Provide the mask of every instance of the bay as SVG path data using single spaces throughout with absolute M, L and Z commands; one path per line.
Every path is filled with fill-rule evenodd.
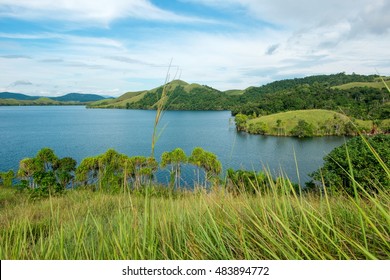
M 155 115 L 155 111 L 139 110 L 95 109 L 87 109 L 82 106 L 23 106 L 18 107 L 0 107 L 0 171 L 5 171 L 11 169 L 17 170 L 19 161 L 26 157 L 33 157 L 43 147 L 51 147 L 59 157 L 71 156 L 79 163 L 83 158 L 103 153 L 109 148 L 113 148 L 119 152 L 132 156 L 137 155 L 149 156 L 151 152 L 151 140 Z M 266 168 L 276 175 L 282 172 L 295 182 L 303 182 L 310 179 L 307 175 L 321 166 L 323 162 L 322 158 L 334 148 L 346 142 L 344 137 L 326 137 L 302 139 L 287 137 L 262 136 L 236 132 L 233 120 L 229 111 L 165 111 L 159 127 L 161 135 L 156 145 L 155 155 L 159 161 L 162 153 L 179 147 L 189 155 L 194 147 L 201 147 L 216 154 L 222 163 L 224 170 L 228 168 L 254 170 L 259 170 Z M 192 176 L 186 173 L 182 176 Z

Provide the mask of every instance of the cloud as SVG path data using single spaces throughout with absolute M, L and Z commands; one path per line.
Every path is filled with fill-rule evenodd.
M 131 58 L 124 56 L 108 56 L 104 58 L 106 58 L 115 61 L 124 63 L 133 64 L 151 65 L 155 65 L 150 63 L 136 59 Z
M 19 80 L 17 81 L 16 81 L 10 84 L 9 87 L 27 86 L 31 86 L 34 84 L 29 81 L 23 80 Z
M 163 83 L 170 59 L 182 69 L 182 79 L 212 86 L 221 90 L 259 85 L 279 79 L 319 74 L 328 74 L 340 72 L 368 74 L 375 73 L 375 66 L 383 75 L 390 74 L 390 65 L 386 58 L 390 57 L 389 18 L 386 14 L 390 7 L 389 1 L 377 0 L 314 1 L 304 0 L 289 1 L 275 0 L 182 0 L 181 7 L 190 1 L 195 9 L 189 13 L 189 5 L 184 13 L 195 17 L 183 16 L 176 6 L 174 12 L 163 6 L 168 2 L 159 1 L 159 7 L 153 5 L 152 1 L 112 0 L 83 1 L 21 0 L 0 0 L 0 17 L 6 14 L 20 18 L 26 14 L 25 22 L 33 21 L 38 28 L 15 28 L 0 32 L 0 59 L 14 59 L 8 63 L 0 63 L 0 87 L 5 87 L 14 81 L 32 81 L 42 87 L 26 85 L 25 92 L 46 90 L 54 95 L 75 91 L 88 92 L 109 92 L 115 87 L 115 95 L 128 91 L 134 91 L 153 88 Z M 183 25 L 188 22 L 202 22 L 202 15 L 196 16 L 198 11 L 204 11 L 211 20 L 229 22 L 233 24 L 221 24 L 211 30 L 205 25 Z M 62 21 L 80 26 L 80 30 L 60 30 L 57 23 L 47 28 L 47 19 Z M 125 17 L 140 20 L 119 20 L 107 28 L 103 25 Z M 89 21 L 98 24 L 98 28 L 84 28 Z M 170 24 L 153 24 L 145 21 L 170 21 Z M 17 90 L 23 91 L 22 84 Z M 41 17 L 46 23 L 39 22 Z
M 145 20 L 151 20 L 175 22 L 201 22 L 210 23 L 210 20 L 194 17 L 180 15 L 160 8 L 154 5 L 149 0 L 58 0 L 54 1 L 50 0 L 17 0 L 0 0 L 0 17 L 8 17 L 24 19 L 41 19 L 60 20 L 70 22 L 95 22 L 103 24 L 108 24 L 114 20 L 125 18 L 133 18 Z
M 39 60 L 39 62 L 50 63 L 61 63 L 65 61 L 62 59 L 54 58 L 52 59 L 45 59 Z
M 267 56 L 268 55 L 272 55 L 279 47 L 279 44 L 275 44 L 271 45 L 266 51 Z
M 30 56 L 22 55 L 0 55 L 0 58 L 11 59 L 31 59 L 31 57 Z

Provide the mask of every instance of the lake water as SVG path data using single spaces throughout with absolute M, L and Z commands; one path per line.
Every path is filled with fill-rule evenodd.
M 5 171 L 11 169 L 17 170 L 19 161 L 26 157 L 32 157 L 43 147 L 51 147 L 59 157 L 69 156 L 75 158 L 79 163 L 83 158 L 103 153 L 109 148 L 113 148 L 120 152 L 130 156 L 137 155 L 149 156 L 151 151 L 151 140 L 155 115 L 155 111 L 136 110 L 100 109 L 87 109 L 81 106 L 30 106 L 26 107 L 0 107 L 0 171 Z M 295 152 L 301 182 L 309 179 L 307 174 L 314 171 L 323 164 L 322 158 L 334 148 L 344 143 L 344 137 L 328 137 L 305 139 L 251 135 L 236 132 L 234 124 L 229 111 L 166 111 L 163 116 L 160 125 L 162 132 L 156 146 L 155 154 L 158 161 L 163 151 L 169 151 L 177 147 L 181 148 L 189 155 L 194 147 L 199 146 L 216 154 L 221 161 L 225 170 L 231 167 L 235 169 L 241 168 L 251 170 L 261 170 L 264 166 L 277 174 L 282 169 L 293 181 L 298 182 L 297 169 L 294 157 Z

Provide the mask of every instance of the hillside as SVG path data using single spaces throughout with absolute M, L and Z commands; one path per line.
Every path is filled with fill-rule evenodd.
M 321 75 L 277 81 L 258 87 L 253 86 L 243 90 L 228 90 L 223 92 L 205 85 L 192 84 L 179 80 L 172 81 L 167 86 L 168 95 L 167 110 L 231 110 L 233 115 L 242 114 L 253 116 L 266 115 L 295 110 L 321 109 L 326 110 L 341 111 L 349 116 L 359 119 L 369 120 L 390 118 L 390 100 L 388 91 L 381 84 L 379 75 L 364 75 L 339 73 L 331 75 Z M 128 92 L 117 98 L 98 101 L 88 105 L 89 108 L 111 108 L 134 109 L 154 109 L 156 103 L 161 96 L 163 85 L 154 89 L 134 92 Z
M 364 133 L 379 133 L 384 132 L 390 128 L 390 119 L 384 120 L 381 122 L 375 124 L 371 121 L 365 120 L 351 119 L 343 114 L 329 110 L 313 109 L 315 110 L 299 110 L 273 114 L 246 120 L 245 124 L 241 124 L 243 130 L 253 134 L 273 135 L 282 136 L 301 136 L 299 137 L 310 136 L 339 135 L 354 135 L 357 133 L 357 129 Z M 240 115 L 236 115 L 239 122 Z
M 378 81 L 379 76 L 374 75 L 366 76 L 353 74 L 349 75 L 342 73 L 332 75 L 326 75 L 314 76 L 298 79 L 283 80 L 275 82 L 259 87 L 251 87 L 245 90 L 244 94 L 237 97 L 238 101 L 232 110 L 232 114 L 235 115 L 239 113 L 249 115 L 266 115 L 294 110 L 322 109 L 327 110 L 341 111 L 349 116 L 361 119 L 385 119 L 389 118 L 390 112 L 390 96 L 384 85 L 380 87 Z
M 70 102 L 80 102 L 82 103 L 91 102 L 107 99 L 104 97 L 99 95 L 93 94 L 86 94 L 74 93 L 70 93 L 63 96 L 55 97 L 50 98 L 57 101 Z
M 373 88 L 382 89 L 386 87 L 383 82 L 384 81 L 374 81 L 372 82 L 355 82 L 347 83 L 345 84 L 332 87 L 332 88 L 337 89 L 342 89 L 342 90 L 354 88 L 359 88 L 366 87 Z M 384 82 L 390 87 L 390 80 L 388 80 Z
M 168 93 L 168 99 L 166 104 L 167 110 L 221 110 L 228 109 L 232 102 L 226 94 L 210 87 L 193 83 L 192 84 L 179 80 L 174 80 L 166 85 L 166 89 Z M 134 92 L 128 92 L 118 98 L 104 101 L 95 102 L 88 105 L 89 108 L 116 108 L 139 109 L 153 109 L 161 96 L 164 87 L 162 86 L 149 90 Z

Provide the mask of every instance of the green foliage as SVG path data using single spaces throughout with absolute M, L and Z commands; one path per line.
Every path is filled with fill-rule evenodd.
M 268 187 L 266 174 L 263 172 L 258 172 L 242 170 L 236 170 L 236 171 L 229 167 L 226 172 L 226 189 L 230 192 L 237 194 L 250 193 L 254 194 L 259 193 L 264 193 Z
M 149 185 L 154 174 L 158 168 L 158 163 L 154 157 L 133 156 L 129 158 L 127 166 L 128 170 L 128 174 L 133 182 L 134 188 L 138 189 L 142 186 Z
M 12 182 L 15 176 L 14 171 L 12 170 L 7 171 L 9 172 L 0 172 L 0 181 L 4 187 L 10 187 L 12 186 Z
M 233 115 L 240 113 L 251 115 L 255 112 L 257 114 L 265 115 L 288 111 L 297 110 L 320 109 L 342 111 L 349 116 L 361 119 L 384 119 L 389 117 L 389 95 L 385 88 L 365 87 L 358 87 L 342 89 L 332 88 L 334 86 L 340 85 L 351 82 L 372 82 L 378 76 L 347 75 L 342 73 L 334 75 L 328 75 L 312 76 L 300 79 L 295 79 L 278 81 L 259 87 L 252 87 L 245 90 L 244 94 L 239 97 L 238 102 L 232 110 Z
M 308 123 L 304 120 L 299 120 L 297 125 L 293 128 L 291 132 L 293 136 L 296 136 L 300 138 L 303 137 L 312 137 L 314 134 L 314 126 Z
M 314 109 L 310 110 L 305 110 L 291 111 L 268 115 L 252 119 L 242 117 L 243 120 L 246 119 L 246 123 L 241 124 L 242 129 L 247 128 L 247 132 L 255 134 L 261 134 L 283 136 L 298 136 L 302 137 L 309 136 L 320 136 L 339 135 L 355 136 L 360 132 L 364 134 L 368 134 L 385 133 L 387 127 L 390 123 L 390 119 L 384 120 L 365 121 L 356 119 L 351 119 L 344 115 L 334 111 L 318 109 Z M 300 120 L 306 123 L 301 122 L 299 123 Z
M 250 123 L 248 128 L 248 132 L 252 134 L 256 134 L 265 135 L 269 133 L 270 131 L 270 130 L 267 124 L 263 122 L 259 122 L 255 123 Z
M 247 115 L 241 114 L 237 114 L 235 117 L 235 122 L 237 131 L 246 131 L 248 127 L 247 122 L 249 118 Z
M 150 182 L 158 167 L 158 163 L 154 158 L 139 156 L 129 157 L 123 154 L 118 153 L 113 149 L 109 149 L 103 154 L 93 157 L 84 158 L 76 170 L 76 181 L 85 187 L 91 187 L 95 190 L 99 190 L 113 192 L 118 192 L 120 189 L 126 191 L 131 183 L 134 188 L 138 188 Z
M 171 178 L 170 182 L 171 186 L 176 186 L 176 188 L 180 188 L 180 177 L 181 165 L 187 163 L 188 159 L 184 151 L 180 148 L 176 148 L 170 152 L 164 152 L 161 157 L 161 167 L 164 168 L 168 166 L 169 164 L 171 167 Z
M 53 150 L 49 148 L 44 148 L 37 152 L 36 157 L 22 159 L 19 164 L 19 169 L 16 176 L 22 180 L 18 187 L 22 189 L 28 189 L 34 199 L 51 194 L 58 194 L 64 191 L 74 177 L 74 172 L 76 168 L 76 162 L 74 159 L 67 157 L 60 159 L 56 156 Z
M 342 111 L 349 116 L 361 119 L 371 120 L 388 118 L 390 110 L 389 95 L 384 86 L 380 87 L 376 81 L 379 76 L 373 75 L 367 76 L 363 75 L 339 73 L 334 75 L 325 75 L 313 76 L 297 79 L 291 79 L 276 81 L 260 87 L 250 87 L 238 94 L 231 94 L 231 91 L 222 92 L 207 86 L 195 84 L 188 84 L 182 81 L 175 80 L 163 86 L 147 91 L 126 93 L 116 99 L 103 102 L 99 101 L 89 106 L 95 108 L 156 109 L 162 96 L 164 95 L 165 110 L 231 110 L 233 115 L 242 114 L 253 116 L 266 115 L 295 110 L 320 109 Z M 353 82 L 364 83 L 363 86 L 339 88 L 335 87 Z M 238 129 L 246 131 L 248 127 Z
M 335 190 L 344 190 L 350 194 L 355 194 L 354 184 L 359 184 L 364 190 L 377 192 L 381 189 L 390 189 L 390 174 L 384 170 L 376 155 L 377 154 L 386 166 L 390 165 L 390 135 L 378 135 L 367 138 L 368 145 L 362 137 L 355 137 L 346 142 L 346 144 L 336 148 L 324 157 L 324 166 L 312 174 L 313 179 L 320 181 L 324 180 L 326 186 Z
M 205 173 L 206 180 L 216 179 L 216 178 L 222 171 L 222 165 L 220 161 L 218 160 L 216 155 L 203 149 L 199 147 L 197 147 L 193 149 L 193 150 L 190 157 L 189 156 L 188 162 L 203 169 Z

